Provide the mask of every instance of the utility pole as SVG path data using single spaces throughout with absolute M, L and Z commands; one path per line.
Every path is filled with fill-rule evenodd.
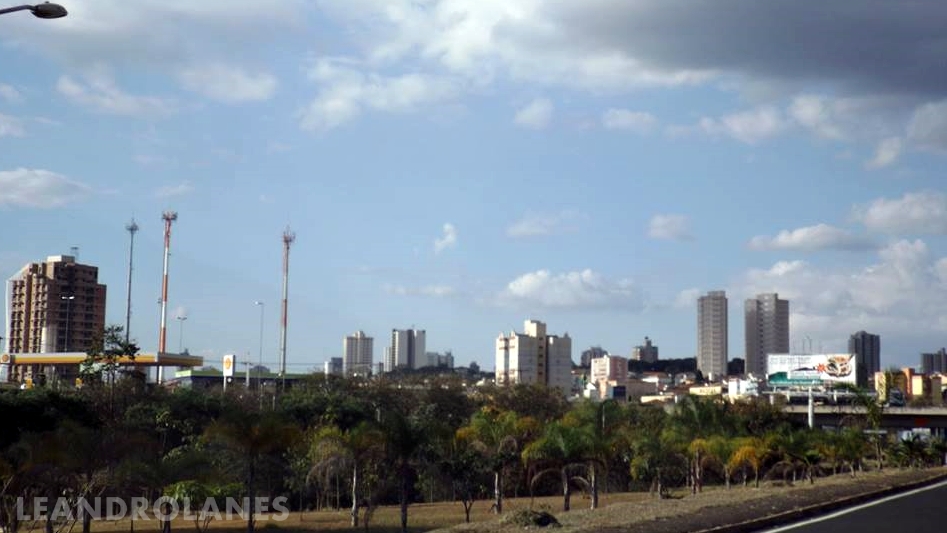
M 162 218 L 165 224 L 164 239 L 163 274 L 162 282 L 161 311 L 159 337 L 158 348 L 156 356 L 157 370 L 157 384 L 163 383 L 163 370 L 160 359 L 162 355 L 166 352 L 167 330 L 168 279 L 168 274 L 170 250 L 170 240 L 172 223 L 177 220 L 178 214 L 173 211 L 166 211 L 162 214 Z
M 127 289 L 126 322 L 125 329 L 125 343 L 127 347 L 130 342 L 130 322 L 131 316 L 132 286 L 133 257 L 135 233 L 140 229 L 133 218 L 131 222 L 124 227 L 129 233 L 130 237 Z
M 289 253 L 291 245 L 295 240 L 295 234 L 288 226 L 282 235 L 283 246 L 283 275 L 281 313 L 280 355 L 280 366 L 281 390 L 285 391 L 286 375 L 286 348 L 288 300 L 289 260 Z

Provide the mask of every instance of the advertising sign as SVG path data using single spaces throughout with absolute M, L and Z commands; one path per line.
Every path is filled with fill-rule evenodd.
M 854 354 L 810 354 L 806 355 L 784 354 L 772 354 L 767 357 L 767 379 L 771 386 L 806 386 L 836 383 L 856 384 L 856 362 Z
M 223 356 L 223 377 L 232 377 L 234 373 L 234 354 L 228 354 Z

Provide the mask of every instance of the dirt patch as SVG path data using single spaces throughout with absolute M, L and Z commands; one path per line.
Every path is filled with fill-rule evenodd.
M 816 479 L 814 484 L 798 482 L 790 486 L 770 482 L 762 483 L 760 488 L 735 486 L 729 490 L 721 487 L 711 487 L 696 495 L 678 493 L 681 498 L 615 504 L 596 510 L 576 510 L 566 513 L 551 511 L 563 526 L 557 532 L 660 533 L 685 533 L 712 529 L 775 515 L 801 510 L 815 506 L 947 476 L 947 467 L 918 470 L 887 469 L 881 472 L 861 472 L 854 479 L 848 474 Z M 463 524 L 449 530 L 478 532 L 522 530 L 522 526 L 503 525 L 497 519 L 475 524 Z

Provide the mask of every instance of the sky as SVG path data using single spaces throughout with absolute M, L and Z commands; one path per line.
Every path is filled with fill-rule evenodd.
M 807 337 L 815 351 L 846 351 L 848 335 L 862 329 L 882 336 L 882 365 L 919 366 L 919 353 L 947 346 L 947 68 L 947 4 L 939 0 L 837 2 L 680 0 L 253 0 L 62 0 L 70 16 L 44 21 L 24 12 L 0 16 L 0 272 L 11 277 L 26 263 L 79 248 L 79 262 L 99 266 L 100 281 L 108 285 L 107 323 L 124 325 L 130 220 L 136 220 L 131 333 L 146 352 L 157 348 L 164 209 L 178 212 L 171 239 L 168 346 L 183 347 L 217 365 L 226 352 L 274 366 L 278 356 L 283 230 L 297 234 L 290 251 L 288 371 L 304 372 L 341 353 L 343 336 L 362 330 L 375 338 L 374 360 L 381 361 L 391 328 L 426 329 L 428 350 L 453 350 L 457 364 L 494 368 L 494 339 L 534 318 L 573 338 L 573 359 L 591 345 L 625 356 L 648 335 L 666 358 L 692 356 L 696 350 L 696 298 L 708 290 L 728 291 L 730 359 L 744 356 L 743 299 L 766 291 L 791 300 L 791 345 L 799 351 Z

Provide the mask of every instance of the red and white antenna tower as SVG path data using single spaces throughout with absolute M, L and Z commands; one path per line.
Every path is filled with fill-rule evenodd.
M 157 372 L 157 382 L 160 384 L 163 380 L 163 368 L 160 361 L 161 356 L 166 352 L 167 326 L 168 284 L 168 279 L 170 248 L 171 227 L 173 222 L 177 220 L 178 214 L 173 211 L 165 211 L 162 215 L 165 224 L 164 237 L 164 247 L 163 270 L 161 302 L 161 312 L 159 338 L 158 348 L 156 356 L 156 362 L 159 366 Z
M 284 245 L 283 256 L 283 276 L 282 291 L 281 314 L 280 351 L 280 366 L 281 386 L 285 391 L 286 369 L 286 347 L 287 325 L 288 295 L 289 263 L 289 253 L 291 245 L 295 240 L 295 234 L 288 226 L 282 235 L 282 240 Z

